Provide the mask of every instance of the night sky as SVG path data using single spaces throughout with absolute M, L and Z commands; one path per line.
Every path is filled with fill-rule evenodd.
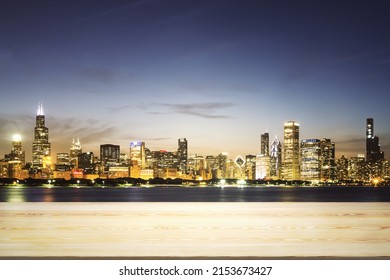
M 1 1 L 0 8 L 0 158 L 10 152 L 12 134 L 21 133 L 27 161 L 31 161 L 31 153 L 36 111 L 39 102 L 43 102 L 53 157 L 59 152 L 68 152 L 73 137 L 79 137 L 85 151 L 98 152 L 99 145 L 108 143 L 121 145 L 121 152 L 128 153 L 129 141 L 142 140 L 150 150 L 177 150 L 177 138 L 188 138 L 190 154 L 211 155 L 228 152 L 231 158 L 260 153 L 260 134 L 269 131 L 271 142 L 276 135 L 283 140 L 283 123 L 289 120 L 300 122 L 300 138 L 331 138 L 336 144 L 336 157 L 365 153 L 365 121 L 369 116 L 375 119 L 375 131 L 388 160 L 390 152 L 390 1 L 298 1 L 200 0 L 64 1 Z

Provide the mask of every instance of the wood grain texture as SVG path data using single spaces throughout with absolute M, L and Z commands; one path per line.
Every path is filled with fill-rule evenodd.
M 0 203 L 0 257 L 152 257 L 386 257 L 390 256 L 390 203 L 271 203 L 266 203 Z

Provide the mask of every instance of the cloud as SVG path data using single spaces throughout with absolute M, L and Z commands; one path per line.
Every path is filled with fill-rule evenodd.
M 133 108 L 133 106 L 129 105 L 121 105 L 123 106 L 111 107 L 107 108 L 107 109 L 110 114 L 115 113 L 124 112 L 122 111 L 127 111 Z
M 99 82 L 104 83 L 108 83 L 112 82 L 115 76 L 115 72 L 111 70 L 103 67 L 91 66 L 79 66 L 75 68 L 75 74 L 79 77 Z
M 153 106 L 157 106 L 166 108 L 175 113 L 187 115 L 191 115 L 211 119 L 227 119 L 232 118 L 231 116 L 222 114 L 216 114 L 215 111 L 222 109 L 228 108 L 233 106 L 236 104 L 225 102 L 209 102 L 207 103 L 197 103 L 179 104 L 157 103 L 152 103 Z M 151 114 L 162 114 L 161 112 L 155 111 Z

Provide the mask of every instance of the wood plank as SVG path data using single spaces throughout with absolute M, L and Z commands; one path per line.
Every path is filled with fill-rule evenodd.
M 270 203 L 0 203 L 0 257 L 136 257 L 383 257 L 390 256 L 390 203 Z

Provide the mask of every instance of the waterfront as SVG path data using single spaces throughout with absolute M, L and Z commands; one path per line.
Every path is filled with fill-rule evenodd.
M 41 187 L 10 186 L 0 188 L 0 202 L 390 202 L 390 187 L 315 187 L 277 187 L 273 186 L 267 187 L 244 186 L 236 187 L 190 187 L 176 186 L 120 187 L 81 187 L 77 186 L 69 187 L 55 187 L 51 186 Z

